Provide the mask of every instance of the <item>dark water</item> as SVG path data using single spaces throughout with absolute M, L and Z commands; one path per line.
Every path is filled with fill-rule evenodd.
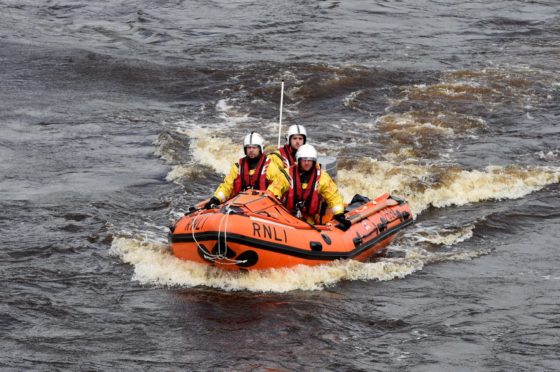
M 3 240 L 0 252 L 0 370 L 292 370 L 537 371 L 560 370 L 560 282 L 558 246 L 560 235 L 560 103 L 560 7 L 556 1 L 329 1 L 250 2 L 246 1 L 48 1 L 42 2 L 0 1 L 0 229 Z M 321 267 L 239 275 L 225 274 L 174 259 L 166 249 L 166 226 L 191 205 L 210 194 L 232 161 L 240 156 L 240 141 L 247 131 L 258 129 L 272 145 L 276 143 L 280 81 L 285 80 L 284 124 L 303 123 L 320 152 L 338 157 L 338 181 L 347 202 L 355 192 L 373 197 L 386 191 L 407 197 L 415 213 L 416 224 L 400 235 L 384 258 L 371 263 L 341 262 Z

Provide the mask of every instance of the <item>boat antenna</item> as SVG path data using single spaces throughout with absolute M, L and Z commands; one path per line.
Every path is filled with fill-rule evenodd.
M 281 89 L 280 108 L 279 114 L 278 133 L 278 147 L 280 147 L 281 143 L 281 137 L 282 117 L 282 113 L 284 89 L 284 82 L 282 79 L 281 85 Z

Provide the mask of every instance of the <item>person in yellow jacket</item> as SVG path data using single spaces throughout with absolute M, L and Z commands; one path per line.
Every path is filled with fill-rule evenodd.
M 305 127 L 301 125 L 291 125 L 288 130 L 287 137 L 287 143 L 276 151 L 273 152 L 271 157 L 278 167 L 284 167 L 288 169 L 295 164 L 296 153 L 300 146 L 306 144 L 307 140 L 307 135 Z
M 296 163 L 290 167 L 290 181 L 289 190 L 283 195 L 283 202 L 289 212 L 310 223 L 314 223 L 319 220 L 320 211 L 322 202 L 326 203 L 328 208 L 330 208 L 335 219 L 341 224 L 336 226 L 346 231 L 352 224 L 344 215 L 344 203 L 336 185 L 326 171 L 321 170 L 320 166 L 317 162 L 317 152 L 313 146 L 307 144 L 300 146 L 296 154 Z
M 270 160 L 264 152 L 264 139 L 260 134 L 253 132 L 244 137 L 244 151 L 246 156 L 242 158 L 232 166 L 228 175 L 224 178 L 224 182 L 219 185 L 211 199 L 203 207 L 209 209 L 220 204 L 237 195 L 239 192 L 251 189 L 266 191 L 279 198 L 286 192 L 289 187 L 288 176 L 284 169 L 280 169 L 275 163 Z

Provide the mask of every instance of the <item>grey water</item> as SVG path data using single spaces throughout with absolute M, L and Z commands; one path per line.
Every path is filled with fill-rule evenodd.
M 560 239 L 560 69 L 560 6 L 555 0 L 463 1 L 452 0 L 314 1 L 257 2 L 253 1 L 24 1 L 0 0 L 0 369 L 8 371 L 99 370 L 186 370 L 543 371 L 560 370 L 560 257 L 557 253 Z M 172 258 L 144 247 L 165 248 L 166 226 L 184 210 L 209 195 L 223 177 L 221 170 L 245 133 L 257 128 L 274 144 L 281 82 L 286 82 L 284 122 L 304 124 L 321 152 L 338 158 L 340 187 L 349 194 L 366 193 L 376 182 L 411 201 L 417 223 L 402 234 L 380 262 L 361 265 L 329 281 L 327 269 L 308 276 L 293 271 L 299 283 L 286 290 L 269 277 L 265 291 L 255 283 L 234 287 L 237 278 L 219 278 L 165 266 Z

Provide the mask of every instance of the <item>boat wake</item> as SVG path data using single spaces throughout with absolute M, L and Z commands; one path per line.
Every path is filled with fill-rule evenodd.
M 443 261 L 469 260 L 489 252 L 482 250 L 465 252 L 461 251 L 430 252 L 419 247 L 410 246 L 406 241 L 392 245 L 389 251 L 396 253 L 402 252 L 402 257 L 389 257 L 396 254 L 390 254 L 375 261 L 362 263 L 354 260 L 335 261 L 327 264 L 313 267 L 301 265 L 291 268 L 263 270 L 254 270 L 246 272 L 226 271 L 205 265 L 179 259 L 172 255 L 166 242 L 149 240 L 144 237 L 134 236 L 117 238 L 113 240 L 111 251 L 124 262 L 133 266 L 134 272 L 132 279 L 144 285 L 161 286 L 171 288 L 186 288 L 202 286 L 229 291 L 241 291 L 281 293 L 298 290 L 310 291 L 323 289 L 343 281 L 385 281 L 403 278 L 423 268 L 425 264 Z

